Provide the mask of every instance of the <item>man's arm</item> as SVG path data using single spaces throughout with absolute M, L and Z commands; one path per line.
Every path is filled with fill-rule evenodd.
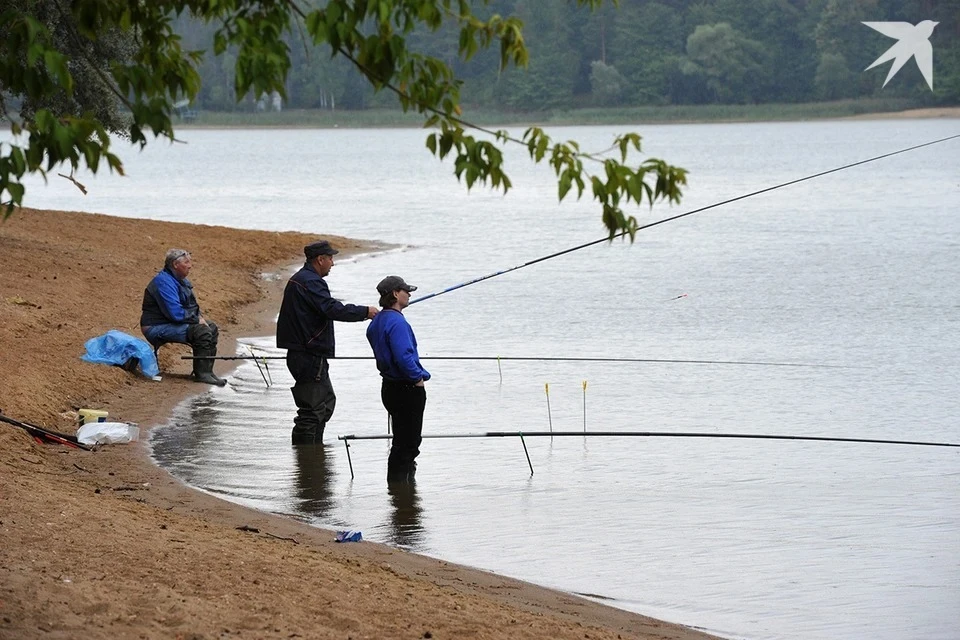
M 376 309 L 371 307 L 342 303 L 331 296 L 326 281 L 318 279 L 305 286 L 306 296 L 311 305 L 332 320 L 348 322 L 356 322 L 371 318 L 376 314 Z

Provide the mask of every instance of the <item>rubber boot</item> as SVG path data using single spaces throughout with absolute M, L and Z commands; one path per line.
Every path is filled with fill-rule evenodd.
M 318 439 L 317 433 L 305 433 L 294 430 L 291 435 L 292 443 L 294 445 L 309 445 L 322 444 L 322 430 Z
M 396 483 L 411 483 L 415 482 L 416 468 L 416 462 L 412 461 L 404 464 L 388 464 L 387 482 L 391 484 Z
M 218 386 L 222 386 L 226 385 L 226 380 L 217 376 L 213 373 L 214 359 L 195 359 L 193 362 L 193 377 L 195 381 Z M 194 356 L 211 356 L 215 355 L 215 351 L 203 349 L 194 351 Z

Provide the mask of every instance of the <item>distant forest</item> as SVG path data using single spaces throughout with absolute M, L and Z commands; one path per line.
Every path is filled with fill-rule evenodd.
M 797 103 L 868 97 L 906 98 L 920 105 L 960 104 L 960 0 L 621 0 L 619 8 L 608 2 L 594 12 L 566 0 L 492 0 L 485 6 L 473 2 L 477 15 L 514 15 L 522 19 L 531 62 L 528 69 L 500 71 L 498 51 L 482 52 L 467 64 L 457 63 L 457 33 L 452 26 L 436 32 L 414 32 L 408 40 L 417 51 L 449 62 L 464 81 L 461 91 L 463 105 L 505 111 L 530 112 L 591 107 L 619 107 L 643 105 Z M 296 32 L 288 37 L 292 63 L 283 109 L 363 109 L 396 105 L 393 95 L 376 95 L 350 64 L 304 42 Z M 940 22 L 930 39 L 934 53 L 934 91 L 929 88 L 912 59 L 882 88 L 891 63 L 864 70 L 896 41 L 860 23 L 903 21 L 915 24 L 924 19 Z M 220 57 L 206 56 L 200 70 L 203 86 L 193 107 L 217 111 L 247 111 L 268 108 L 279 101 L 235 100 L 232 69 L 236 58 L 229 52 Z M 209 49 L 214 27 L 181 16 L 176 25 L 187 49 Z

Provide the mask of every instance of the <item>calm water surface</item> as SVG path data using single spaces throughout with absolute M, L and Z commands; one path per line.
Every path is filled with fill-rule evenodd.
M 213 390 L 183 405 L 150 442 L 157 462 L 186 482 L 224 498 L 326 527 L 360 529 L 367 538 L 569 591 L 599 595 L 613 605 L 741 639 L 960 639 L 960 454 L 957 449 L 790 441 L 657 438 L 526 438 L 533 476 L 517 438 L 425 440 L 415 489 L 395 492 L 385 486 L 386 441 L 356 441 L 351 448 L 353 479 L 339 434 L 376 435 L 387 431 L 375 368 L 371 360 L 341 360 L 330 367 L 340 400 L 321 451 L 291 449 L 292 383 L 281 361 L 272 363 L 270 389 L 252 364 L 239 367 L 227 388 Z M 636 244 L 600 245 L 426 301 L 407 310 L 425 356 L 565 356 L 760 361 L 835 365 L 839 368 L 619 363 L 430 361 L 425 434 L 560 430 L 732 432 L 960 442 L 960 295 L 959 144 L 953 141 L 755 197 L 640 233 Z M 89 178 L 90 195 L 82 198 L 64 181 L 28 190 L 29 205 L 252 228 L 338 234 L 403 245 L 401 249 L 339 262 L 328 280 L 335 295 L 349 302 L 375 304 L 375 282 L 393 272 L 431 292 L 605 235 L 590 200 L 558 206 L 548 170 L 530 167 L 521 149 L 508 158 L 515 189 L 506 197 L 477 188 L 471 195 L 424 148 L 422 131 L 190 131 L 179 134 L 188 144 L 154 146 L 125 158 L 129 178 Z M 641 126 L 647 152 L 688 168 L 692 176 L 682 208 L 640 210 L 644 223 L 826 169 L 960 132 L 960 120 Z M 558 139 L 578 138 L 586 149 L 606 149 L 617 129 L 573 128 L 553 131 Z M 362 323 L 337 326 L 339 355 L 367 356 Z M 271 335 L 243 340 L 274 355 Z

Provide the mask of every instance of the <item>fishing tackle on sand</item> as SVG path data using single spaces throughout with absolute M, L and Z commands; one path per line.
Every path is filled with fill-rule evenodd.
M 28 423 L 11 418 L 3 414 L 0 409 L 0 421 L 24 430 L 41 443 L 60 444 L 73 448 L 77 448 L 85 450 L 92 450 L 91 446 L 78 442 L 77 437 L 53 431 Z

